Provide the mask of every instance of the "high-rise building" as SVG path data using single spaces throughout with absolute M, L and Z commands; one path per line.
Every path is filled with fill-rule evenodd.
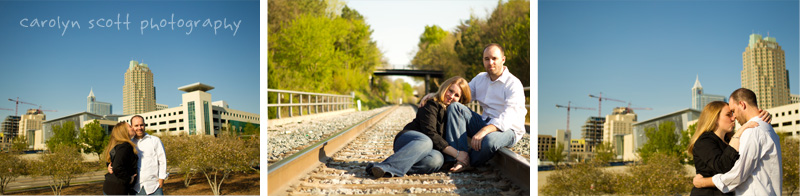
M 705 94 L 701 85 L 699 81 L 699 76 L 697 76 L 696 79 L 695 83 L 692 89 L 692 109 L 701 110 L 702 110 L 705 105 L 711 102 L 716 101 L 726 101 L 726 97 L 724 96 L 719 95 Z
M 5 119 L 0 125 L 0 127 L 5 138 L 10 139 L 11 139 L 15 138 L 18 134 L 19 126 L 20 116 L 14 116 L 8 115 Z
M 100 115 L 110 115 L 113 113 L 112 108 L 112 104 L 110 103 L 97 101 L 96 98 L 93 93 L 93 89 L 90 89 L 90 93 L 87 97 L 87 108 L 86 112 L 88 112 Z
M 603 142 L 608 142 L 614 145 L 614 141 L 618 136 L 627 134 L 631 134 L 633 129 L 632 124 L 637 121 L 637 115 L 633 111 L 633 110 L 627 107 L 615 107 L 611 115 L 606 115 L 606 120 L 603 126 Z
M 800 95 L 795 94 L 791 94 L 790 97 L 790 104 L 799 103 L 800 103 Z
M 123 114 L 127 115 L 130 114 L 135 114 L 148 112 L 156 110 L 156 104 L 155 89 L 153 79 L 153 74 L 147 64 L 136 62 L 138 61 L 130 61 L 129 67 L 125 74 L 125 82 L 123 88 Z
M 767 109 L 788 104 L 790 99 L 789 83 L 788 78 L 788 71 L 785 63 L 784 52 L 773 37 L 763 37 L 759 34 L 751 34 L 748 45 L 742 54 L 743 62 L 743 68 L 741 72 L 741 86 L 755 92 L 759 108 Z
M 598 117 L 592 116 L 588 117 L 585 123 L 582 127 L 582 136 L 585 141 L 586 145 L 586 152 L 594 152 L 594 147 L 602 143 L 603 141 L 603 126 L 606 119 L 603 117 Z

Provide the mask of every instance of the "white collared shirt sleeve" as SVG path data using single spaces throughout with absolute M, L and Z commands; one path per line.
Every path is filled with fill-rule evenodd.
M 753 171 L 758 163 L 760 149 L 761 147 L 757 141 L 758 139 L 755 128 L 749 128 L 743 133 L 740 138 L 739 155 L 741 155 L 729 172 L 721 174 L 717 174 L 712 177 L 712 181 L 717 188 L 724 193 L 727 193 L 732 191 L 752 176 Z
M 159 179 L 166 179 L 168 175 L 166 170 L 167 168 L 167 161 L 165 152 L 162 141 L 158 138 L 156 137 L 152 137 L 155 139 L 156 147 L 156 155 L 158 167 L 158 172 L 157 174 Z
M 487 124 L 491 124 L 497 127 L 498 131 L 512 131 L 515 133 L 514 144 L 522 138 L 525 132 L 524 123 L 526 114 L 524 89 L 520 80 L 511 74 L 505 66 L 504 73 L 496 80 L 492 82 L 486 72 L 482 72 L 472 79 L 469 84 L 473 94 L 473 99 L 478 101 L 483 108 L 482 119 L 492 118 Z

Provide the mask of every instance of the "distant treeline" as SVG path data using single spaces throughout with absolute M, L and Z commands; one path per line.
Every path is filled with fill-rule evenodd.
M 451 32 L 447 31 L 436 25 L 426 26 L 425 32 L 420 36 L 419 48 L 411 63 L 421 69 L 445 70 L 445 78 L 460 76 L 470 79 L 479 73 L 484 71 L 482 59 L 483 48 L 490 43 L 497 43 L 504 47 L 507 59 L 505 64 L 511 73 L 520 79 L 524 86 L 529 86 L 530 70 L 530 2 L 526 0 L 510 0 L 504 3 L 500 1 L 498 5 L 486 20 L 473 15 L 469 19 L 465 20 Z

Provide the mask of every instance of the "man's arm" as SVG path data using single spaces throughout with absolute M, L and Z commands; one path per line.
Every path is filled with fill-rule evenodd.
M 163 145 L 163 144 L 160 139 L 157 138 L 156 143 L 156 156 L 158 164 L 158 176 L 159 188 L 163 188 L 164 181 L 167 177 L 166 165 L 167 163 L 165 152 Z
M 722 174 L 717 174 L 712 177 L 713 184 L 721 191 L 724 193 L 731 192 L 743 182 L 747 180 L 751 175 L 757 164 L 759 157 L 760 146 L 758 140 L 759 140 L 757 132 L 764 131 L 756 129 L 744 131 L 740 139 L 741 143 L 739 149 L 739 158 L 735 163 L 731 170 Z
M 497 118 L 493 118 L 487 123 L 495 126 L 498 131 L 507 131 L 511 129 L 513 123 L 524 123 L 523 119 L 527 113 L 525 106 L 525 101 L 524 90 L 521 84 L 516 82 L 510 85 L 510 88 L 505 90 L 505 92 L 508 96 L 506 97 L 504 101 L 506 105 L 505 109 L 501 111 Z
M 711 177 L 707 177 L 705 178 L 700 174 L 698 174 L 694 177 L 693 182 L 694 186 L 697 188 L 715 187 Z

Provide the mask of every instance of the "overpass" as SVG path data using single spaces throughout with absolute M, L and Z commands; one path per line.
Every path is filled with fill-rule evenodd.
M 430 78 L 433 77 L 443 79 L 444 75 L 443 71 L 431 70 L 425 70 L 403 69 L 376 69 L 373 73 L 373 75 L 378 76 L 406 76 L 425 77 L 425 92 L 430 94 L 430 86 L 429 88 Z M 373 81 L 370 81 L 370 84 L 373 84 Z M 372 80 L 374 80 L 374 76 L 373 78 Z

